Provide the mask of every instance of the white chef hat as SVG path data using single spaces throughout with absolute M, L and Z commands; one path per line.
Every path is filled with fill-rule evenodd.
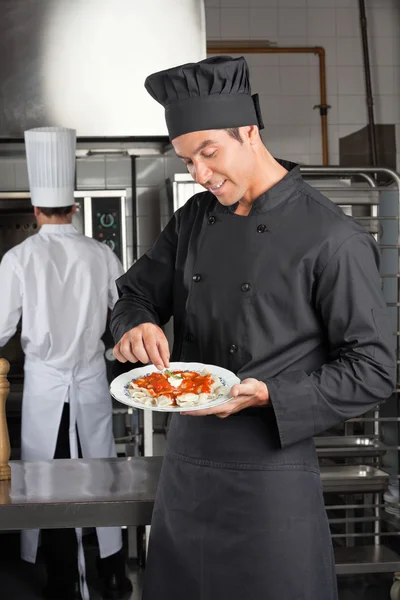
M 74 204 L 75 165 L 76 139 L 76 130 L 60 127 L 41 127 L 25 131 L 24 135 L 31 197 L 31 201 L 34 206 L 45 207 L 57 207 L 70 206 Z

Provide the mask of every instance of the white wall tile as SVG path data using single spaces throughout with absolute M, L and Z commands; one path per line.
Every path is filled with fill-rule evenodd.
M 328 123 L 331 124 L 338 124 L 340 123 L 339 114 L 339 95 L 329 95 L 327 99 L 328 100 L 328 104 L 330 107 L 328 111 Z
M 399 33 L 398 26 L 399 24 L 396 18 L 394 11 L 389 8 L 380 6 L 379 8 L 377 7 L 369 9 L 367 15 L 367 30 L 369 36 L 386 36 L 391 37 Z
M 338 74 L 336 66 L 328 66 L 326 69 L 326 80 L 328 99 L 332 96 L 338 95 Z M 319 80 L 319 72 L 318 74 L 318 82 Z
M 400 123 L 400 96 L 378 96 L 374 99 L 375 107 L 375 118 L 377 123 L 386 124 L 395 124 Z
M 260 95 L 260 106 L 264 124 L 266 127 L 270 125 L 279 125 L 281 121 L 280 96 L 270 96 Z
M 334 37 L 336 34 L 335 8 L 314 8 L 308 11 L 308 36 L 310 37 L 315 35 L 321 37 Z
M 309 128 L 305 126 L 300 126 L 282 125 L 281 129 L 282 137 L 282 151 L 285 155 L 292 154 L 310 154 L 310 139 Z
M 254 7 L 273 8 L 277 8 L 279 4 L 279 0 L 250 0 L 250 7 Z
M 318 70 L 310 66 L 308 69 L 308 74 L 309 94 L 312 96 L 318 96 L 320 93 L 320 78 Z M 326 76 L 327 90 L 328 94 L 331 86 L 331 81 L 330 82 L 328 72 Z M 331 93 L 333 93 L 332 90 L 331 88 Z
M 220 0 L 220 6 L 223 7 L 248 8 L 250 5 L 250 0 Z
M 307 35 L 307 11 L 300 8 L 289 9 L 291 8 L 279 8 L 278 23 L 278 29 L 279 35 L 287 37 L 291 36 L 298 37 Z
M 10 158 L 2 158 L 0 161 L 0 190 L 5 191 L 16 191 L 16 176 L 15 161 Z
M 338 154 L 339 154 L 339 146 L 338 129 L 338 125 L 330 125 L 332 124 L 328 125 L 328 149 L 329 155 Z
M 314 7 L 322 8 L 320 7 L 329 8 L 335 8 L 336 4 L 336 0 L 308 0 L 308 8 L 316 8 Z
M 367 115 L 366 104 L 364 95 L 356 95 L 352 96 L 339 96 L 339 123 L 344 124 L 357 125 L 361 124 L 365 125 L 367 121 Z
M 338 40 L 337 47 L 337 66 L 362 66 L 363 64 L 362 48 L 361 37 L 343 37 Z
M 219 21 L 223 31 L 216 26 L 217 17 L 213 19 L 213 29 L 207 33 L 209 38 L 242 39 L 248 38 L 276 41 L 279 46 L 322 46 L 326 50 L 327 102 L 331 105 L 328 114 L 330 163 L 338 162 L 338 146 L 339 132 L 357 130 L 367 123 L 367 117 L 358 0 L 206 0 L 206 7 L 216 9 L 221 7 L 228 22 Z M 319 110 L 312 107 L 320 102 L 318 58 L 312 54 L 252 54 L 247 57 L 253 91 L 260 93 L 261 106 L 266 126 L 261 135 L 276 156 L 309 157 L 310 163 L 318 163 L 321 159 Z M 400 122 L 400 4 L 400 0 L 367 0 L 367 14 L 371 65 L 380 67 L 373 70 L 373 91 L 376 102 L 376 117 L 386 122 Z M 186 167 L 178 161 L 177 166 L 184 171 Z M 304 134 L 304 140 L 299 139 L 299 130 Z
M 281 128 L 280 124 L 276 125 L 266 125 L 264 130 L 262 130 L 262 137 L 266 145 L 269 150 L 274 156 L 281 155 L 281 149 L 282 135 Z
M 373 95 L 387 95 L 395 93 L 395 68 L 388 66 L 372 66 L 371 69 L 371 73 L 372 89 Z
M 282 94 L 291 95 L 304 95 L 309 96 L 310 92 L 309 85 L 309 67 L 305 66 L 298 67 L 290 66 L 282 66 L 280 69 L 280 90 Z
M 249 15 L 250 21 L 250 37 L 253 39 L 258 39 L 276 41 L 278 37 L 278 10 L 275 8 L 252 8 Z
M 206 8 L 206 34 L 208 40 L 216 39 L 220 39 L 221 35 L 220 8 Z
M 338 37 L 356 37 L 360 34 L 360 30 L 359 13 L 358 9 L 352 8 L 336 8 L 336 33 Z
M 314 154 L 310 153 L 310 166 L 321 166 L 322 164 L 322 152 L 320 153 L 316 153 Z
M 339 9 L 339 7 L 350 8 L 356 8 L 358 11 L 359 7 L 359 0 L 336 0 L 336 5 Z
M 278 55 L 279 59 L 279 66 L 308 66 L 310 54 L 304 53 L 281 53 Z M 292 48 L 294 47 L 299 48 L 308 47 L 308 42 L 307 37 L 303 36 L 304 37 L 279 37 L 279 47 L 285 47 Z
M 337 65 L 337 46 L 338 40 L 334 37 L 327 37 L 323 38 L 315 36 L 309 36 L 307 45 L 321 47 L 325 49 L 325 62 L 327 66 Z M 310 53 L 308 61 L 310 65 L 318 65 L 318 56 Z
M 224 39 L 248 39 L 250 35 L 249 20 L 249 11 L 244 8 L 221 8 L 221 37 Z
M 372 37 L 372 36 L 368 38 L 369 44 L 369 53 L 370 61 L 371 65 L 384 66 L 392 66 L 395 64 L 394 57 L 394 38 L 389 36 L 383 37 Z M 400 38 L 400 32 L 399 35 Z
M 400 95 L 400 69 L 398 68 L 394 68 L 393 71 L 394 94 L 397 96 Z
M 396 66 L 400 66 L 400 35 L 397 35 L 392 38 L 393 48 L 393 65 Z
M 341 66 L 337 68 L 338 76 L 338 90 L 339 94 L 348 95 L 354 95 L 366 93 L 365 92 L 364 74 L 363 70 L 358 67 L 349 67 Z
M 255 54 L 251 54 L 245 55 L 246 60 L 251 68 L 254 66 L 261 66 L 270 67 L 279 65 L 279 54 L 267 53 L 257 53 Z
M 313 110 L 313 102 L 311 98 L 304 96 L 290 97 L 292 96 L 282 96 L 281 98 L 280 105 L 281 123 L 289 125 L 310 125 L 318 123 L 319 119 L 318 111 Z
M 367 8 L 374 7 L 378 8 L 385 7 L 390 7 L 396 9 L 399 7 L 398 0 L 366 0 L 365 3 Z
M 285 7 L 302 8 L 306 8 L 307 6 L 307 0 L 279 0 L 279 7 Z
M 310 126 L 309 130 L 310 148 L 310 153 L 315 154 L 322 153 L 322 140 L 321 125 L 313 125 L 315 126 Z
M 266 67 L 257 66 L 255 67 L 251 67 L 250 72 L 250 79 L 252 92 L 267 95 L 280 95 L 280 70 L 278 66 Z
M 310 154 L 308 153 L 303 153 L 299 154 L 290 151 L 286 153 L 285 154 L 284 158 L 296 164 L 307 166 L 311 165 L 310 164 Z

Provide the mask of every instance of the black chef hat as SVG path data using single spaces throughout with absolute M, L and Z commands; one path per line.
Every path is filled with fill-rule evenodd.
M 224 55 L 209 58 L 196 63 L 189 63 L 152 74 L 146 78 L 145 86 L 150 95 L 165 108 L 165 118 L 171 140 L 183 134 L 196 131 L 231 128 L 256 124 L 262 130 L 263 124 L 257 94 L 251 95 L 248 66 L 244 57 L 234 58 Z

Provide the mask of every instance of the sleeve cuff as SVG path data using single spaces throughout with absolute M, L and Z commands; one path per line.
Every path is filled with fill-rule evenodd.
M 270 402 L 274 411 L 280 440 L 281 447 L 283 448 L 295 443 L 314 436 L 315 430 L 314 400 L 311 386 L 306 374 L 301 371 L 295 371 L 264 381 L 267 386 L 270 398 Z

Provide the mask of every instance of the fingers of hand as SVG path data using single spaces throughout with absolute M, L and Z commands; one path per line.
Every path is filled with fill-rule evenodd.
M 120 350 L 120 342 L 119 342 L 114 346 L 113 351 L 113 353 L 116 359 L 121 362 L 123 363 L 127 362 L 127 360 L 123 355 Z
M 162 329 L 153 323 L 145 323 L 132 329 L 125 334 L 114 348 L 113 352 L 116 358 L 121 362 L 125 362 L 129 361 L 133 363 L 140 361 L 144 364 L 151 362 L 159 369 L 161 370 L 169 366 L 169 359 L 170 355 L 168 342 Z
M 159 354 L 161 358 L 162 362 L 163 365 L 168 368 L 169 364 L 170 354 L 168 341 L 165 336 L 163 332 L 161 330 L 161 334 L 157 341 Z
M 138 358 L 134 352 L 133 353 L 131 342 L 129 336 L 129 331 L 127 335 L 126 333 L 121 339 L 119 343 L 115 346 L 113 351 L 116 358 L 122 362 L 125 362 L 129 361 L 133 363 L 137 362 Z
M 244 379 L 240 384 L 236 384 L 232 387 L 231 392 L 231 396 L 235 397 L 242 396 L 250 396 L 254 395 L 258 391 L 260 383 L 259 381 L 253 378 Z
M 142 334 L 143 338 L 143 345 L 150 360 L 159 370 L 161 370 L 169 366 L 169 347 L 168 342 L 162 329 L 157 326 L 152 326 L 144 329 Z
M 145 364 L 150 360 L 143 344 L 143 339 L 140 331 L 138 331 L 138 328 L 134 328 L 126 334 L 123 337 L 121 341 L 121 350 L 125 357 L 132 362 L 136 362 L 139 361 Z
M 197 417 L 214 415 L 220 418 L 225 418 L 234 413 L 242 409 L 242 401 L 236 399 L 228 402 L 222 405 L 208 409 L 192 411 L 185 412 L 180 413 L 185 416 L 199 416 Z

